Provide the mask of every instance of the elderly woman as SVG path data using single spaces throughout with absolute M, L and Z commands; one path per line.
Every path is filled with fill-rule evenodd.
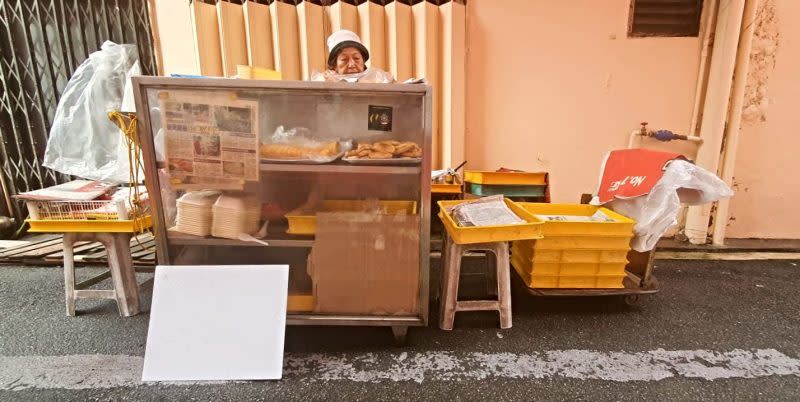
M 327 44 L 330 53 L 327 62 L 327 71 L 321 74 L 316 73 L 312 76 L 312 80 L 319 81 L 377 82 L 382 83 L 390 83 L 395 80 L 388 72 L 375 68 L 367 68 L 365 63 L 370 59 L 369 51 L 363 44 L 357 34 L 348 30 L 339 30 L 330 35 L 327 40 Z

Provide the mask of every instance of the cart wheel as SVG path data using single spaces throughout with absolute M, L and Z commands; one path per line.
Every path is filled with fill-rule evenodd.
M 633 306 L 637 304 L 638 304 L 640 297 L 639 295 L 626 295 L 622 297 L 622 300 L 625 305 L 629 306 Z
M 396 346 L 406 346 L 408 327 L 406 326 L 392 326 L 391 328 L 394 338 Z

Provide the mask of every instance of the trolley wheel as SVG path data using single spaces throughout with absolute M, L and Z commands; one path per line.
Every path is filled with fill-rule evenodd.
M 406 344 L 407 338 L 408 326 L 392 326 L 391 329 L 394 337 L 395 345 L 398 346 L 405 346 Z
M 632 295 L 628 295 L 622 296 L 622 302 L 627 306 L 634 306 L 639 303 L 640 297 L 640 296 L 636 294 L 630 294 Z

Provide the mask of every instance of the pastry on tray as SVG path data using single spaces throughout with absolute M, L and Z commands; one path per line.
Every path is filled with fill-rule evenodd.
M 262 144 L 260 148 L 260 155 L 265 158 L 274 159 L 311 159 L 321 157 L 333 157 L 340 153 L 339 142 L 334 141 L 321 144 L 318 146 L 305 146 L 285 144 L 275 143 Z
M 409 141 L 403 142 L 392 140 L 387 140 L 369 144 L 359 144 L 357 148 L 349 151 L 345 153 L 345 159 L 391 159 L 414 158 L 422 158 L 422 150 L 420 146 L 414 142 Z

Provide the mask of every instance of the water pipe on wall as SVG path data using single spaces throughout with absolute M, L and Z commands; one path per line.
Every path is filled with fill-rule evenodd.
M 693 142 L 699 146 L 703 144 L 703 140 L 701 137 L 689 135 L 683 135 L 677 134 L 669 130 L 648 130 L 647 127 L 648 123 L 642 121 L 640 129 L 632 131 L 629 138 L 628 149 L 633 148 L 637 137 L 649 137 L 664 142 L 675 140 L 680 140 Z

